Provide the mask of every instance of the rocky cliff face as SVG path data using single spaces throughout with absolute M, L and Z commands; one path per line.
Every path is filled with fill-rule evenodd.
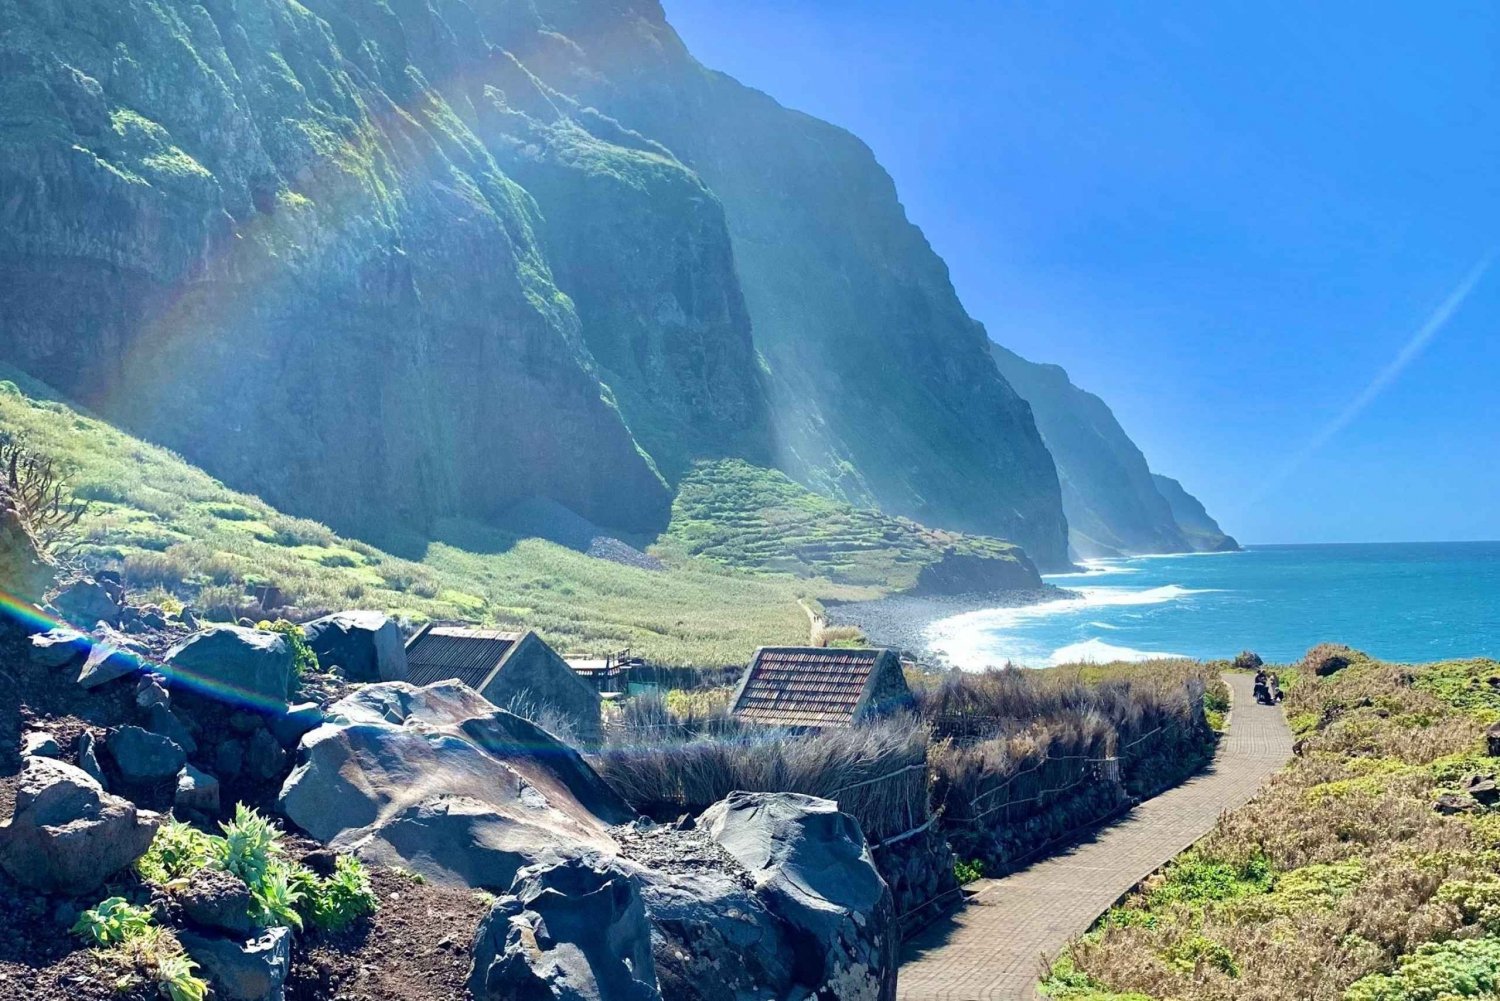
M 1066 533 L 1055 469 L 1025 406 L 987 359 L 987 336 L 958 303 L 944 264 L 904 213 L 890 178 L 859 139 L 701 66 L 690 56 L 654 1 L 588 4 L 543 0 L 529 29 L 518 26 L 510 10 L 491 12 L 497 36 L 508 27 L 508 43 L 531 53 L 527 65 L 555 87 L 660 141 L 710 185 L 723 204 L 757 348 L 766 360 L 775 461 L 794 477 L 834 496 L 933 525 L 1015 539 L 1045 568 L 1066 562 Z
M 733 456 L 774 464 L 827 493 L 940 526 L 1014 538 L 1044 567 L 1064 561 L 1066 530 L 1056 473 L 1026 406 L 988 361 L 985 332 L 962 311 L 941 261 L 904 215 L 890 179 L 859 140 L 699 66 L 650 0 L 390 0 L 213 0 L 186 6 L 139 0 L 0 0 L 0 351 L 11 362 L 275 504 L 378 539 L 453 515 L 490 520 L 522 497 L 546 496 L 603 525 L 647 531 L 665 525 L 670 482 L 694 459 Z
M 1200 501 L 1184 489 L 1178 480 L 1153 473 L 1153 479 L 1162 495 L 1170 505 L 1176 520 L 1188 540 L 1197 552 L 1221 552 L 1238 550 L 1240 546 L 1233 537 L 1223 532 L 1215 519 L 1210 516 Z
M 1174 553 L 1237 547 L 1177 482 L 1153 475 L 1145 457 L 1118 422 L 1108 405 L 1101 398 L 1074 385 L 1062 367 L 1029 361 L 993 342 L 990 349 L 1001 374 L 1030 405 L 1037 425 L 1057 465 L 1072 550 L 1083 559 L 1135 553 Z
M 1000 372 L 1031 406 L 1037 424 L 1057 464 L 1072 548 L 1080 558 L 1094 558 L 1130 553 L 1166 553 L 1191 551 L 1192 547 L 1177 524 L 1167 502 L 1158 491 L 1144 455 L 1125 432 L 1104 400 L 1073 385 L 1062 368 L 1028 361 L 995 343 L 990 346 Z

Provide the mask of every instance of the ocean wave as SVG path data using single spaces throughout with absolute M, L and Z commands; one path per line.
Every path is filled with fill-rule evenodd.
M 1167 652 L 1138 650 L 1133 648 L 1110 644 L 1099 638 L 1093 638 L 1085 641 L 1068 645 L 1054 650 L 1047 660 L 1052 665 L 1058 665 L 1080 663 L 1099 664 L 1115 662 L 1137 662 L 1160 659 L 1176 658 L 1182 655 Z
M 923 633 L 931 649 L 962 668 L 974 669 L 1011 662 L 1034 665 L 1054 662 L 1048 649 L 1026 644 L 1021 638 L 1009 634 L 1025 624 L 1046 617 L 1062 614 L 1074 614 L 1104 607 L 1143 606 L 1166 603 L 1210 591 L 1171 584 L 1151 588 L 1095 587 L 1073 589 L 1067 597 L 1025 606 L 985 609 L 964 613 L 932 622 Z

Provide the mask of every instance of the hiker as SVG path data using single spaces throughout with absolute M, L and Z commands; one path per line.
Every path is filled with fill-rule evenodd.
M 1257 702 L 1264 704 L 1272 704 L 1267 671 L 1258 668 L 1254 678 L 1254 696 Z

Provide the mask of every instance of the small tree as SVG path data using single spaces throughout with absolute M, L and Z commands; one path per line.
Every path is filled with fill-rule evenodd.
M 75 553 L 83 540 L 76 528 L 88 509 L 88 503 L 75 497 L 67 480 L 53 458 L 40 454 L 19 437 L 7 432 L 0 432 L 0 470 L 4 471 L 0 483 L 0 490 L 30 533 L 41 553 L 55 560 L 66 560 Z

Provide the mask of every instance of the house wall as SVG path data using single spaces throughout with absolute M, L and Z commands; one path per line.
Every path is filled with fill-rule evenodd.
M 911 707 L 911 694 L 901 667 L 899 657 L 888 650 L 878 660 L 858 713 L 861 717 L 883 715 Z
M 492 703 L 505 709 L 518 698 L 538 709 L 550 709 L 565 719 L 577 739 L 586 744 L 597 744 L 601 738 L 600 695 L 575 675 L 562 658 L 534 633 L 527 633 L 516 645 L 481 694 Z

